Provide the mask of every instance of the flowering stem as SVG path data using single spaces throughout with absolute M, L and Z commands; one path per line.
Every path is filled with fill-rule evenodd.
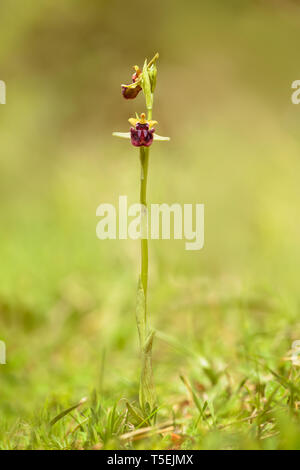
M 149 157 L 149 149 L 145 147 L 140 147 L 141 176 L 140 191 L 140 203 L 142 207 L 142 219 L 141 221 L 142 233 L 145 234 L 147 230 L 147 199 L 146 195 L 147 187 L 148 165 Z M 147 298 L 148 276 L 148 242 L 147 238 L 142 237 L 141 242 L 141 279 L 145 297 L 145 303 Z
M 163 137 L 156 134 L 154 126 L 158 122 L 152 120 L 153 98 L 154 92 L 156 85 L 157 71 L 156 62 L 159 55 L 157 52 L 149 63 L 145 60 L 142 71 L 138 66 L 134 66 L 135 72 L 132 77 L 132 83 L 128 85 L 121 85 L 124 98 L 129 99 L 134 99 L 142 90 L 144 95 L 147 109 L 147 120 L 145 113 L 141 113 L 140 119 L 136 112 L 136 118 L 130 118 L 129 121 L 132 126 L 129 133 L 114 132 L 113 135 L 124 138 L 130 138 L 133 146 L 140 148 L 141 177 L 140 182 L 141 238 L 141 268 L 137 292 L 136 317 L 138 331 L 140 344 L 141 358 L 141 372 L 139 394 L 140 408 L 144 416 L 143 423 L 150 422 L 150 417 L 156 415 L 157 406 L 156 403 L 156 396 L 153 382 L 152 365 L 152 345 L 155 331 L 151 329 L 147 307 L 148 273 L 148 221 L 147 198 L 147 185 L 149 154 L 149 147 L 154 140 L 171 140 L 167 137 Z
M 150 327 L 147 309 L 148 266 L 148 246 L 147 233 L 148 225 L 147 202 L 146 194 L 147 186 L 148 167 L 149 157 L 149 148 L 142 146 L 140 149 L 141 175 L 140 193 L 141 215 L 141 231 L 142 235 L 141 242 L 141 271 L 138 289 L 137 304 L 137 324 L 139 333 L 141 353 L 141 372 L 139 396 L 140 405 L 145 417 L 149 416 L 156 408 L 156 396 L 153 382 L 152 363 L 152 346 L 154 334 Z

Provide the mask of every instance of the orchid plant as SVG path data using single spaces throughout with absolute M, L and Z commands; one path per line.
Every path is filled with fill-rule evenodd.
M 144 417 L 154 416 L 157 405 L 156 397 L 153 379 L 152 364 L 152 347 L 154 335 L 154 331 L 150 325 L 149 314 L 147 310 L 148 266 L 148 250 L 147 227 L 148 216 L 146 195 L 149 158 L 149 148 L 154 141 L 169 141 L 170 137 L 163 137 L 156 134 L 155 127 L 158 123 L 152 119 L 154 92 L 156 85 L 157 70 L 156 63 L 159 56 L 157 53 L 149 63 L 146 58 L 142 71 L 138 66 L 134 66 L 134 73 L 132 76 L 132 83 L 125 85 L 121 85 L 122 94 L 125 99 L 135 99 L 142 90 L 146 103 L 147 115 L 142 113 L 134 118 L 128 119 L 131 125 L 130 132 L 114 132 L 113 135 L 119 137 L 129 139 L 134 147 L 139 147 L 139 153 L 141 166 L 140 187 L 141 221 L 141 269 L 139 278 L 137 294 L 136 317 L 140 343 L 141 361 L 142 359 L 139 395 L 140 408 Z

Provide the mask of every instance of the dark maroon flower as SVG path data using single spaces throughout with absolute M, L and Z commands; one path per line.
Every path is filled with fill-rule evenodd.
M 129 122 L 131 125 L 130 132 L 114 132 L 113 135 L 123 138 L 130 139 L 132 144 L 137 147 L 145 146 L 148 147 L 152 144 L 153 140 L 164 141 L 170 140 L 169 137 L 164 137 L 160 136 L 155 133 L 154 125 L 158 124 L 157 121 L 151 120 L 146 120 L 146 116 L 144 112 L 139 117 L 136 113 L 136 118 L 130 118 Z
M 140 85 L 136 85 L 135 87 L 131 87 L 130 85 L 123 85 L 121 86 L 122 90 L 122 94 L 125 99 L 132 99 L 136 98 L 136 97 L 142 89 Z
M 142 124 L 141 123 L 137 123 L 135 127 L 131 127 L 130 131 L 131 137 L 131 144 L 137 147 L 145 146 L 147 147 L 151 145 L 153 141 L 153 135 L 155 131 L 154 127 L 150 129 L 148 123 Z
M 141 71 L 138 66 L 134 66 L 135 73 L 132 76 L 132 83 L 128 85 L 121 85 L 122 90 L 122 94 L 125 99 L 132 99 L 136 98 L 136 97 L 142 89 L 142 88 L 139 84 L 139 82 L 141 82 L 140 76 L 142 72 Z
M 130 118 L 129 121 L 132 126 L 134 126 L 130 128 L 130 134 L 132 146 L 133 145 L 138 147 L 143 146 L 149 147 L 152 144 L 155 130 L 153 126 L 158 122 L 146 119 L 145 113 L 142 113 L 140 118 Z

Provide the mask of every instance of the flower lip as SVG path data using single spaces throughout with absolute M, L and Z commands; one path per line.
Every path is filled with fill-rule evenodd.
M 122 90 L 122 94 L 125 99 L 132 99 L 136 98 L 136 97 L 142 89 L 141 86 L 137 85 L 138 86 L 132 87 L 127 85 L 123 85 L 121 86 Z
M 153 135 L 155 131 L 155 128 L 149 129 L 149 123 L 143 124 L 138 123 L 135 128 L 131 127 L 130 132 L 132 145 L 133 145 L 137 147 L 145 146 L 147 147 L 151 145 L 153 141 Z
M 122 94 L 125 99 L 132 99 L 136 98 L 136 97 L 142 89 L 141 85 L 139 83 L 141 82 L 141 78 L 140 76 L 142 72 L 137 65 L 133 67 L 135 71 L 133 75 L 132 76 L 132 83 L 128 85 L 123 84 L 122 86 L 121 84 Z
M 129 118 L 129 122 L 132 126 L 130 129 L 131 144 L 137 147 L 145 146 L 147 147 L 151 145 L 153 141 L 153 135 L 155 131 L 153 126 L 158 122 L 154 121 L 150 121 L 146 120 L 146 116 L 145 113 L 141 113 L 140 118 Z

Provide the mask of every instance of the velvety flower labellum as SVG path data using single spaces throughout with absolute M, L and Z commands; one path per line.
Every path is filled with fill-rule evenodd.
M 140 85 L 134 86 L 136 87 L 131 87 L 126 85 L 122 85 L 122 94 L 125 99 L 134 99 L 138 95 L 141 90 L 142 89 Z
M 123 85 L 121 86 L 122 92 L 122 94 L 125 99 L 132 99 L 136 98 L 136 97 L 142 89 L 142 87 L 137 83 L 135 83 L 139 80 L 141 73 L 141 71 L 138 66 L 134 66 L 135 73 L 132 76 L 132 84 L 128 85 Z
M 131 144 L 137 147 L 145 146 L 147 147 L 151 145 L 153 141 L 153 134 L 155 131 L 154 127 L 150 129 L 148 123 L 143 124 L 139 123 L 137 123 L 134 129 L 132 126 L 130 130 L 131 136 Z
M 131 118 L 130 117 L 129 121 L 132 126 L 130 130 L 131 142 L 133 146 L 139 147 L 144 146 L 148 147 L 152 144 L 155 130 L 153 126 L 158 123 L 157 121 L 147 120 L 145 115 L 146 114 L 142 113 L 139 119 Z

